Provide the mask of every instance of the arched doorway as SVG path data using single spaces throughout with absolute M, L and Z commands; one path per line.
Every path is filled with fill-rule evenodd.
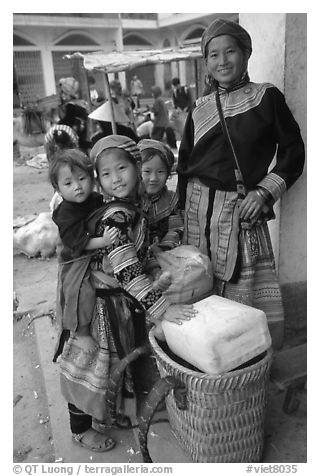
M 57 90 L 59 78 L 73 76 L 80 84 L 80 96 L 89 101 L 89 94 L 86 74 L 86 70 L 82 66 L 82 61 L 76 59 L 70 60 L 64 59 L 65 55 L 74 53 L 75 51 L 86 52 L 96 50 L 100 48 L 99 44 L 87 35 L 80 32 L 74 32 L 64 37 L 55 43 L 52 53 L 52 58 L 56 88 Z M 95 78 L 96 82 L 96 88 L 99 89 L 104 90 L 104 86 L 101 78 L 98 74 Z

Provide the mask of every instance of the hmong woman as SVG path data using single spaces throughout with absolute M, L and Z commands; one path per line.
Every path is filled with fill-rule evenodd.
M 298 125 L 289 109 L 281 92 L 272 83 L 250 83 L 247 71 L 247 64 L 252 51 L 251 39 L 247 31 L 238 24 L 224 19 L 216 19 L 202 34 L 201 47 L 208 74 L 207 94 L 197 100 L 193 112 L 189 114 L 181 144 L 178 162 L 178 185 L 182 207 L 185 211 L 184 223 L 185 231 L 183 242 L 197 246 L 212 259 L 216 294 L 261 309 L 266 313 L 274 347 L 281 345 L 283 326 L 283 310 L 280 289 L 275 270 L 274 258 L 267 224 L 267 220 L 274 217 L 273 205 L 302 173 L 305 159 L 304 146 Z M 276 165 L 268 172 L 269 167 L 276 154 Z
M 152 276 L 158 272 L 159 267 L 154 259 L 149 256 L 149 244 L 147 240 L 147 223 L 142 201 L 139 196 L 141 165 L 140 153 L 134 141 L 124 136 L 112 135 L 98 141 L 91 151 L 91 157 L 95 164 L 97 176 L 102 191 L 110 200 L 105 206 L 94 212 L 88 222 L 88 233 L 93 233 L 97 236 L 102 236 L 106 227 L 111 226 L 117 228 L 117 237 L 112 245 L 102 250 L 97 250 L 94 256 L 88 255 L 69 263 L 63 263 L 64 275 L 60 278 L 59 303 L 61 309 L 62 327 L 64 334 L 70 333 L 70 337 L 64 346 L 61 358 L 61 386 L 62 392 L 68 403 L 72 436 L 74 443 L 94 451 L 104 452 L 112 449 L 115 443 L 113 439 L 99 433 L 102 427 L 108 428 L 113 424 L 125 428 L 130 427 L 130 420 L 125 415 L 121 415 L 123 396 L 132 394 L 133 390 L 132 380 L 129 371 L 125 372 L 117 399 L 118 416 L 114 422 L 110 410 L 110 405 L 106 398 L 110 375 L 121 359 L 126 357 L 143 341 L 145 334 L 145 327 L 162 319 L 170 320 L 177 323 L 192 318 L 196 313 L 191 305 L 172 305 L 163 297 L 159 288 L 155 287 L 146 273 Z M 63 306 L 73 298 L 76 308 L 82 279 L 90 265 L 92 282 L 96 290 L 96 300 L 92 317 L 88 312 L 88 323 L 78 326 L 76 309 L 64 312 Z
M 167 182 L 174 164 L 174 156 L 170 148 L 165 144 L 159 141 L 151 139 L 143 139 L 138 143 L 138 147 L 141 153 L 142 159 L 142 177 L 150 203 L 148 213 L 150 243 L 155 245 L 162 251 L 168 250 L 177 247 L 181 242 L 183 231 L 183 218 L 178 206 L 178 196 L 174 191 L 168 190 Z

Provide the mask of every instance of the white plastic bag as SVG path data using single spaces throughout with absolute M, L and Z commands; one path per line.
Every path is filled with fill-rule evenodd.
M 170 250 L 163 252 L 157 254 L 157 259 L 163 271 L 169 271 L 172 278 L 172 283 L 168 289 L 163 293 L 170 302 L 175 303 L 191 303 L 203 298 L 212 291 L 213 285 L 213 279 L 211 262 L 207 256 L 200 252 L 199 248 L 189 245 L 182 245 Z

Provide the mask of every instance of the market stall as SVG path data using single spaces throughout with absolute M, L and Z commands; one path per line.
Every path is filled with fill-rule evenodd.
M 112 129 L 115 134 L 116 128 L 113 110 L 113 103 L 111 99 L 109 80 L 108 73 L 114 73 L 132 70 L 136 68 L 152 64 L 159 64 L 177 61 L 195 60 L 202 57 L 200 45 L 193 46 L 158 49 L 104 52 L 105 51 L 92 52 L 84 54 L 78 52 L 71 55 L 65 55 L 69 59 L 74 59 L 78 58 L 82 59 L 84 68 L 89 71 L 97 71 L 103 73 L 106 96 L 110 102 L 113 116 L 112 119 Z

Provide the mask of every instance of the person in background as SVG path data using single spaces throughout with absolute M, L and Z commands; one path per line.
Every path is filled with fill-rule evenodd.
M 131 95 L 134 99 L 135 98 L 136 107 L 139 108 L 140 108 L 140 99 L 143 94 L 144 94 L 144 90 L 143 85 L 141 81 L 136 74 L 132 77 L 130 84 Z
M 135 130 L 134 114 L 136 107 L 136 105 L 131 95 L 130 94 L 128 89 L 124 88 L 122 92 L 124 100 L 127 101 L 128 105 L 127 111 L 128 111 L 127 115 L 129 116 L 131 124 L 132 124 L 132 128 Z
M 60 120 L 64 118 L 65 114 L 65 104 L 72 103 L 78 105 L 85 109 L 88 112 L 90 108 L 87 102 L 79 97 L 80 87 L 79 82 L 75 78 L 71 77 L 61 78 L 58 84 L 58 92 L 60 99 L 61 103 L 58 112 Z
M 57 152 L 66 149 L 78 148 L 78 136 L 74 130 L 70 127 L 66 125 L 62 124 L 56 124 L 49 129 L 44 138 L 44 147 L 46 154 L 48 162 L 50 163 Z
M 80 103 L 75 103 L 71 100 L 63 105 L 63 109 L 61 109 L 62 117 L 58 124 L 53 125 L 46 134 L 44 138 L 44 147 L 49 164 L 53 159 L 55 154 L 61 150 L 72 148 L 79 149 L 86 154 L 90 148 L 90 143 L 87 138 L 87 126 L 88 116 L 87 109 Z M 51 212 L 56 208 L 61 201 L 61 197 L 55 190 L 55 192 L 50 202 L 50 208 Z
M 110 91 L 112 99 L 114 103 L 117 107 L 121 109 L 123 114 L 126 118 L 124 125 L 130 127 L 135 131 L 135 127 L 133 119 L 132 108 L 131 102 L 124 96 L 121 84 L 119 80 L 114 80 L 110 82 Z
M 89 76 L 88 79 L 88 83 L 90 91 L 90 99 L 92 104 L 95 108 L 101 105 L 101 103 L 105 101 L 103 94 L 97 90 L 96 86 L 96 82 L 94 77 L 93 76 Z
M 111 116 L 112 118 L 111 108 L 108 100 L 88 116 L 91 120 L 97 121 L 99 129 L 91 138 L 91 146 L 94 146 L 96 142 L 102 138 L 113 134 L 112 127 Z M 113 110 L 115 121 L 117 134 L 129 137 L 132 140 L 137 143 L 139 139 L 135 133 L 132 128 L 127 125 L 127 116 L 123 112 L 123 111 L 118 104 L 114 103 L 113 106 Z
M 84 153 L 88 153 L 90 146 L 90 142 L 87 137 L 87 131 L 88 113 L 87 108 L 83 107 L 83 105 L 79 103 L 75 103 L 71 101 L 65 104 L 64 110 L 64 114 L 63 118 L 59 121 L 58 125 L 65 125 L 71 127 L 78 137 L 78 146 Z
M 278 348 L 282 342 L 284 315 L 281 295 L 267 221 L 274 217 L 273 205 L 294 183 L 302 173 L 305 159 L 305 151 L 299 127 L 287 105 L 283 94 L 273 84 L 251 82 L 247 71 L 248 63 L 252 50 L 251 36 L 239 23 L 217 18 L 203 33 L 201 44 L 202 53 L 207 70 L 207 95 L 197 99 L 194 109 L 188 115 L 179 151 L 178 166 L 178 186 L 181 208 L 185 210 L 184 220 L 185 230 L 183 242 L 197 247 L 211 259 L 216 294 L 263 310 L 266 314 L 274 347 Z M 275 165 L 269 169 L 275 156 Z
M 192 95 L 190 89 L 186 86 L 180 86 L 180 78 L 176 77 L 172 79 L 172 96 L 174 108 L 185 112 L 189 112 L 193 106 L 193 102 Z
M 172 97 L 174 108 L 171 119 L 173 122 L 176 132 L 177 130 L 178 137 L 182 138 L 184 127 L 188 112 L 192 110 L 193 104 L 193 100 L 192 95 L 190 89 L 186 86 L 181 86 L 179 78 L 176 77 L 172 79 Z
M 159 141 L 151 139 L 143 139 L 138 144 L 142 159 L 142 178 L 150 203 L 148 212 L 150 241 L 153 251 L 163 251 L 171 249 L 181 244 L 183 232 L 183 219 L 182 214 L 178 208 L 178 197 L 175 192 L 168 190 L 167 181 L 171 173 L 174 162 L 174 156 L 170 148 L 165 144 Z
M 74 130 L 78 137 L 78 147 L 87 154 L 89 148 L 87 124 L 88 117 L 88 113 L 90 109 L 88 103 L 79 97 L 79 83 L 74 77 L 68 77 L 66 78 L 60 78 L 58 85 L 58 89 L 61 103 L 58 109 L 59 120 L 57 124 L 68 126 Z
M 160 86 L 152 86 L 151 90 L 154 101 L 153 105 L 151 109 L 154 115 L 154 122 L 151 137 L 153 139 L 161 141 L 166 133 L 166 138 L 167 142 L 170 147 L 175 149 L 177 147 L 175 135 L 173 130 L 170 125 L 168 111 L 167 107 L 165 103 L 161 97 L 162 93 Z
M 143 139 L 150 139 L 152 134 L 153 126 L 153 121 L 151 120 L 151 116 L 150 114 L 146 114 L 145 118 L 137 127 L 137 134 L 140 140 Z

